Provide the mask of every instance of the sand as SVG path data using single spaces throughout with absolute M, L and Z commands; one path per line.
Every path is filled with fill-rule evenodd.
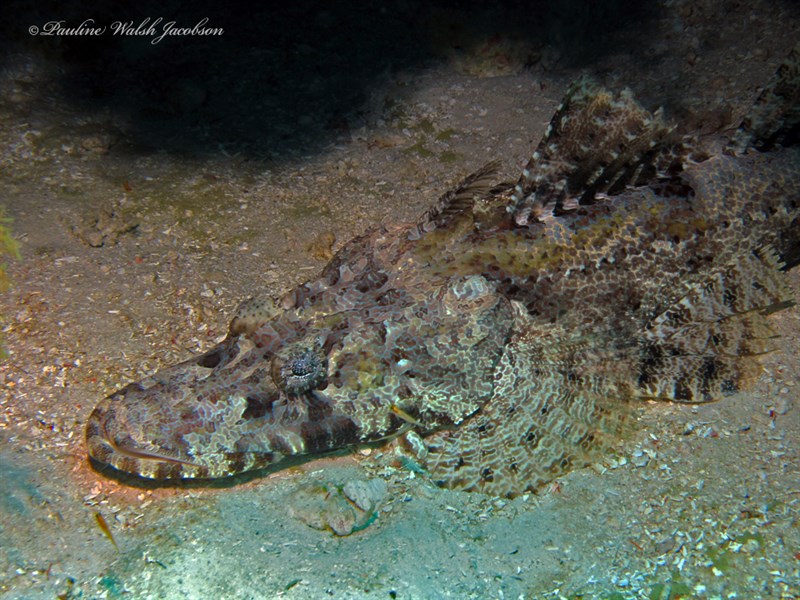
M 23 4 L 11 20 L 0 76 L 0 197 L 22 256 L 7 263 L 12 286 L 0 299 L 6 357 L 0 364 L 0 593 L 5 598 L 791 598 L 800 596 L 800 361 L 800 312 L 795 308 L 773 316 L 783 350 L 764 359 L 765 373 L 754 389 L 717 404 L 693 407 L 652 404 L 640 412 L 640 432 L 619 455 L 561 478 L 544 493 L 508 500 L 438 489 L 421 474 L 390 461 L 391 448 L 354 449 L 270 473 L 211 483 L 146 485 L 96 472 L 87 461 L 82 428 L 95 402 L 124 384 L 206 349 L 223 336 L 238 301 L 259 293 L 277 295 L 317 273 L 336 249 L 374 223 L 412 220 L 461 177 L 492 159 L 500 159 L 504 177 L 516 179 L 571 79 L 587 73 L 612 88 L 628 87 L 652 110 L 661 104 L 683 131 L 712 136 L 736 123 L 798 37 L 800 12 L 792 2 L 661 1 L 631 15 L 625 2 L 595 7 L 589 17 L 581 4 L 496 8 L 400 3 L 392 9 L 341 9 L 313 5 L 224 16 L 207 7 L 177 10 L 171 18 L 191 27 L 200 15 L 226 30 L 221 36 L 184 36 L 150 44 L 152 36 L 101 36 L 94 40 L 30 37 L 26 28 L 49 17 Z M 350 513 L 341 487 L 385 483 L 366 507 Z M 127 17 L 97 7 L 90 16 L 74 7 L 55 17 L 77 24 L 89 16 L 106 23 Z M 116 548 L 97 524 L 97 513 L 108 523 Z M 789 276 L 800 300 L 800 272 Z

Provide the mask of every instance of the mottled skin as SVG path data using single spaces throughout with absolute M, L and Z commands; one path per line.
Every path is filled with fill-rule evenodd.
M 570 468 L 585 464 L 617 442 L 627 427 L 627 408 L 639 398 L 705 403 L 747 386 L 760 372 L 755 356 L 771 350 L 767 314 L 793 303 L 780 269 L 800 247 L 800 150 L 789 147 L 797 134 L 797 51 L 776 84 L 796 95 L 780 93 L 779 109 L 755 110 L 723 152 L 700 151 L 676 140 L 659 115 L 647 113 L 628 94 L 614 95 L 585 83 L 573 87 L 517 184 L 490 185 L 495 167 L 489 165 L 446 194 L 415 225 L 376 227 L 343 247 L 318 277 L 300 286 L 280 300 L 250 300 L 241 306 L 224 341 L 204 354 L 117 391 L 97 405 L 86 426 L 90 456 L 119 470 L 153 478 L 219 477 L 274 464 L 286 456 L 315 453 L 384 438 L 413 429 L 422 465 L 443 485 L 505 495 L 536 489 Z M 758 114 L 784 120 L 778 125 L 763 126 Z

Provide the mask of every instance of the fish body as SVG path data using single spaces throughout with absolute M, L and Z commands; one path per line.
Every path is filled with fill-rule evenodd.
M 517 183 L 494 184 L 496 165 L 489 163 L 446 194 L 414 224 L 377 226 L 344 246 L 318 276 L 278 299 L 251 299 L 240 306 L 224 341 L 205 353 L 122 388 L 99 403 L 86 424 L 90 457 L 121 471 L 156 479 L 220 477 L 279 463 L 284 457 L 317 453 L 381 439 L 412 428 L 422 440 L 423 465 L 441 485 L 508 496 L 540 488 L 554 478 L 607 452 L 632 426 L 628 409 L 641 399 L 695 403 L 713 401 L 749 386 L 761 372 L 756 357 L 773 349 L 768 314 L 793 304 L 782 270 L 800 260 L 800 149 L 792 146 L 797 136 L 797 49 L 778 78 L 765 92 L 735 136 L 712 152 L 679 141 L 659 113 L 649 114 L 627 92 L 615 95 L 586 82 L 575 84 L 558 110 L 546 134 Z
M 99 528 L 102 532 L 112 544 L 117 552 L 119 552 L 119 548 L 110 528 L 101 513 L 95 511 L 94 514 L 96 522 Z

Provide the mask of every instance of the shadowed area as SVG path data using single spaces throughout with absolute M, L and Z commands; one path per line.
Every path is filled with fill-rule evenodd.
M 636 31 L 636 38 L 646 36 L 657 9 L 627 0 L 608 2 L 472 2 L 326 3 L 307 0 L 277 5 L 236 2 L 221 6 L 211 2 L 98 3 L 67 6 L 58 3 L 34 4 L 17 1 L 5 4 L 7 16 L 0 27 L 5 38 L 5 62 L 12 62 L 15 53 L 32 49 L 46 57 L 55 68 L 53 76 L 63 87 L 70 104 L 64 110 L 84 111 L 111 110 L 115 125 L 124 131 L 122 148 L 137 152 L 158 149 L 181 155 L 240 154 L 250 158 L 279 158 L 309 154 L 350 135 L 371 109 L 370 98 L 387 76 L 486 47 L 507 45 L 520 67 L 580 66 L 619 46 L 618 33 Z M 51 21 L 63 21 L 63 27 L 106 27 L 101 35 L 29 35 L 31 25 L 43 29 Z M 175 28 L 223 29 L 222 35 L 160 36 L 172 21 Z

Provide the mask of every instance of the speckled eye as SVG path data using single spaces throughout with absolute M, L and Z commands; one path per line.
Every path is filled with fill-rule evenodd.
M 271 368 L 272 379 L 280 389 L 288 394 L 297 395 L 315 389 L 320 389 L 327 384 L 327 358 L 318 339 L 311 346 L 301 343 L 293 344 L 282 349 L 273 357 Z

